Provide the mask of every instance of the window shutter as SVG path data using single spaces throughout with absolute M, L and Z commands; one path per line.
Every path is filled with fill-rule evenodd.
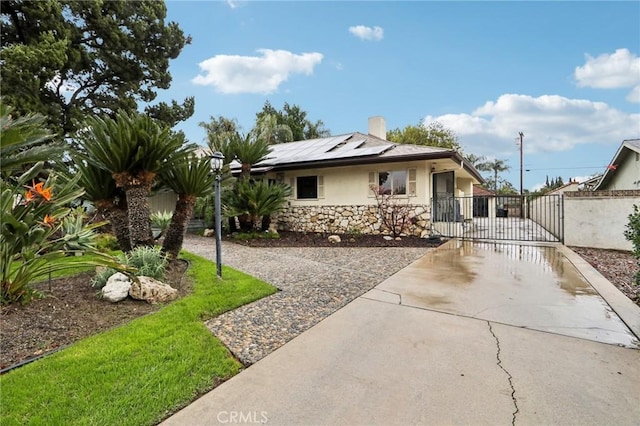
M 324 181 L 323 176 L 319 176 L 317 177 L 318 187 L 318 198 L 324 198 Z
M 417 195 L 417 191 L 416 178 L 417 173 L 416 169 L 409 169 L 408 172 L 408 195 L 411 196 L 415 196 Z
M 291 197 L 292 199 L 296 199 L 296 193 L 295 182 L 296 182 L 295 178 L 291 177 L 290 179 L 289 177 L 289 185 L 291 189 Z
M 368 180 L 367 193 L 368 197 L 374 197 L 374 193 L 372 189 L 372 187 L 376 187 L 377 186 L 376 179 L 376 173 L 374 172 L 369 172 L 368 176 Z

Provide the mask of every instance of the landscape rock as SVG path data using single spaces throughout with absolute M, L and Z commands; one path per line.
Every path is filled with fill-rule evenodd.
M 400 241 L 403 239 L 401 237 L 397 237 L 396 236 L 395 241 Z
M 205 229 L 203 233 L 203 236 L 206 237 L 213 237 L 215 235 L 215 231 L 212 229 Z
M 177 290 L 168 285 L 150 277 L 140 276 L 137 282 L 132 283 L 129 290 L 129 294 L 133 299 L 146 301 L 152 304 L 164 302 L 173 300 L 177 298 Z
M 102 289 L 101 294 L 104 299 L 110 302 L 115 303 L 125 299 L 128 295 L 132 284 L 130 278 L 119 272 L 112 275 L 108 280 L 106 284 Z
M 393 237 L 386 235 L 382 237 L 384 238 L 382 239 L 389 241 L 393 240 Z
M 340 236 L 336 235 L 331 235 L 328 237 L 328 241 L 331 243 L 340 243 L 341 241 L 341 240 Z

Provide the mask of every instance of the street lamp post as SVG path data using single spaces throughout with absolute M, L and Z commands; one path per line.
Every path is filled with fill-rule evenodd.
M 216 247 L 216 269 L 218 279 L 222 278 L 221 247 L 221 210 L 220 189 L 221 173 L 224 161 L 224 156 L 221 152 L 215 151 L 211 157 L 211 167 L 215 175 L 214 187 L 215 193 L 215 225 Z

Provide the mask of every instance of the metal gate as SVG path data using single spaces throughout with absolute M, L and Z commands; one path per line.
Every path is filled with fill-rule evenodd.
M 432 233 L 448 237 L 455 237 L 465 239 L 506 240 L 523 241 L 563 242 L 563 195 L 523 196 L 515 195 L 497 196 L 452 197 L 444 194 L 435 196 L 432 200 L 431 225 Z

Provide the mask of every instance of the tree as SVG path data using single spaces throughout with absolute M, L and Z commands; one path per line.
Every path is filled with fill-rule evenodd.
M 122 189 L 117 187 L 110 171 L 104 170 L 84 156 L 80 153 L 76 151 L 72 155 L 74 159 L 74 167 L 79 175 L 79 185 L 83 187 L 85 192 L 84 198 L 92 202 L 99 213 L 110 222 L 112 231 L 118 242 L 120 249 L 126 252 L 132 250 L 129 232 L 129 226 L 128 211 L 126 201 L 126 195 Z
M 281 125 L 287 125 L 292 133 L 292 137 L 291 141 L 296 141 L 305 140 L 329 136 L 331 132 L 324 127 L 324 123 L 320 120 L 313 122 L 307 118 L 307 112 L 303 110 L 297 105 L 289 105 L 286 101 L 281 111 L 277 110 L 267 101 L 264 105 L 262 110 L 256 114 L 256 126 L 263 116 L 268 115 L 273 115 L 277 118 L 277 123 Z M 274 143 L 281 143 L 290 141 L 283 138 L 277 137 Z
M 171 133 L 169 129 L 146 115 L 130 114 L 120 111 L 114 119 L 108 118 L 91 117 L 86 120 L 84 129 L 77 136 L 81 152 L 99 167 L 110 172 L 118 188 L 122 188 L 126 195 L 130 239 L 132 250 L 141 245 L 152 246 L 154 242 L 151 229 L 148 197 L 152 186 L 159 171 L 165 168 L 169 168 L 183 160 L 185 151 L 183 138 Z
M 284 142 L 289 142 L 293 141 L 293 133 L 287 124 L 278 124 L 277 117 L 275 114 L 264 114 L 257 119 L 256 126 L 253 130 L 255 134 L 256 138 L 265 140 L 269 144 L 274 144 Z
M 511 166 L 508 166 L 504 160 L 495 159 L 490 161 L 486 161 L 477 165 L 476 168 L 481 171 L 490 171 L 494 173 L 492 184 L 492 189 L 497 192 L 498 190 L 498 174 L 505 171 L 509 170 Z
M 291 189 L 288 185 L 282 184 L 274 184 L 270 185 L 266 182 L 261 180 L 253 182 L 246 180 L 240 180 L 233 191 L 226 191 L 224 199 L 224 214 L 229 218 L 238 217 L 242 231 L 249 232 L 256 229 L 266 222 L 262 219 L 280 211 L 284 208 L 287 200 L 291 193 Z
M 451 149 L 460 151 L 461 147 L 455 134 L 452 130 L 448 129 L 439 122 L 435 121 L 426 126 L 420 123 L 417 126 L 409 125 L 402 129 L 397 128 L 387 132 L 387 140 L 398 143 L 437 147 Z
M 177 258 L 182 246 L 188 223 L 192 215 L 197 198 L 208 195 L 212 190 L 215 177 L 211 172 L 210 159 L 206 157 L 198 158 L 191 154 L 186 161 L 177 164 L 172 167 L 161 169 L 160 176 L 162 182 L 176 193 L 178 197 L 171 221 L 163 242 L 163 251 L 173 258 Z
M 482 156 L 477 156 L 471 153 L 464 155 L 464 158 L 468 161 L 476 168 L 478 168 L 479 164 L 480 164 L 486 161 L 486 157 Z
M 44 0 L 40 1 L 8 0 L 2 2 L 1 55 L 2 67 L 0 90 L 19 113 L 38 112 L 48 117 L 50 128 L 63 135 L 71 134 L 85 115 L 97 113 L 114 115 L 117 110 L 136 111 L 139 103 L 147 104 L 155 100 L 158 89 L 167 89 L 170 85 L 169 60 L 177 58 L 184 46 L 191 41 L 175 22 L 165 22 L 167 12 L 165 3 L 161 1 Z M 162 103 L 147 107 L 147 112 L 170 126 L 193 115 L 193 98 L 187 98 L 182 105 L 174 101 L 170 104 Z

